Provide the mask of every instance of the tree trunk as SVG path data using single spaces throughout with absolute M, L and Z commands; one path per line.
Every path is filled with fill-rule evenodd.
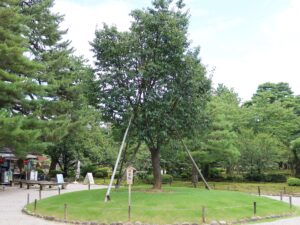
M 49 167 L 49 172 L 52 171 L 56 170 L 57 160 L 52 158 L 51 160 L 50 169 Z
M 295 164 L 294 168 L 295 176 L 295 177 L 300 178 L 300 161 L 296 161 Z
M 192 166 L 192 181 L 194 188 L 196 188 L 198 183 L 198 172 L 195 166 Z
M 151 158 L 153 171 L 154 181 L 153 185 L 153 189 L 161 189 L 161 175 L 160 158 L 160 150 L 157 148 L 153 148 L 151 149 L 150 150 L 151 154 Z

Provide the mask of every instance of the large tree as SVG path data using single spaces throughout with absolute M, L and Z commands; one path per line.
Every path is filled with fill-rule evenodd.
M 35 81 L 44 91 L 40 94 L 33 97 L 40 102 L 40 107 L 35 111 L 39 120 L 43 121 L 48 125 L 43 128 L 41 139 L 42 143 L 46 141 L 51 143 L 46 152 L 51 158 L 51 163 L 50 170 L 54 170 L 58 163 L 62 166 L 62 157 L 64 162 L 62 168 L 66 174 L 69 167 L 69 163 L 73 160 L 74 151 L 70 150 L 72 144 L 75 144 L 75 136 L 83 136 L 89 131 L 85 128 L 89 122 L 87 114 L 99 113 L 88 107 L 87 92 L 87 82 L 92 79 L 93 74 L 91 69 L 85 65 L 85 61 L 80 57 L 73 56 L 74 49 L 70 46 L 70 41 L 63 39 L 63 35 L 67 32 L 60 29 L 60 24 L 63 20 L 63 16 L 53 13 L 51 9 L 55 0 L 23 0 L 21 3 L 21 13 L 26 17 L 30 18 L 27 22 L 26 36 L 29 43 L 29 52 L 32 60 L 44 66 L 35 75 Z
M 124 129 L 130 116 L 134 115 L 132 132 L 142 141 L 146 143 L 151 153 L 154 179 L 154 188 L 161 189 L 160 160 L 160 148 L 172 138 L 177 137 L 178 133 L 183 136 L 193 133 L 193 129 L 199 122 L 196 115 L 204 108 L 210 89 L 210 80 L 205 76 L 206 72 L 199 58 L 199 49 L 191 49 L 187 38 L 188 22 L 188 13 L 184 11 L 184 4 L 180 0 L 173 6 L 171 0 L 154 0 L 152 8 L 131 11 L 133 21 L 128 32 L 119 32 L 116 27 L 104 25 L 102 29 L 96 31 L 96 36 L 92 44 L 96 59 L 96 70 L 98 77 L 99 89 L 98 93 L 99 105 L 102 109 L 104 118 L 108 121 L 113 122 L 115 126 Z
M 41 131 L 43 124 L 36 120 L 36 115 L 34 110 L 38 107 L 39 103 L 34 96 L 41 94 L 42 90 L 36 83 L 35 76 L 42 67 L 39 63 L 33 61 L 26 57 L 29 47 L 28 40 L 25 36 L 27 29 L 27 24 L 31 17 L 22 14 L 19 1 L 9 0 L 5 0 L 0 2 L 0 87 L 1 91 L 0 96 L 0 105 L 1 109 L 0 114 L 0 147 L 6 146 L 15 150 L 17 154 L 24 155 L 32 149 L 41 149 L 45 147 L 40 141 Z

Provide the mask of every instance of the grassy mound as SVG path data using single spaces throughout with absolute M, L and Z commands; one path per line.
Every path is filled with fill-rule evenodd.
M 195 222 L 199 223 L 201 220 L 202 205 L 206 207 L 206 211 L 207 221 L 214 220 L 224 220 L 231 221 L 244 218 L 248 218 L 253 216 L 253 201 L 257 202 L 257 216 L 264 216 L 289 213 L 290 212 L 299 214 L 299 209 L 294 207 L 291 211 L 288 204 L 286 203 L 243 193 L 227 191 L 221 191 L 197 189 L 180 187 L 170 187 L 166 188 L 161 192 L 152 192 L 145 187 L 137 187 L 133 189 L 132 198 L 132 221 L 138 221 L 163 224 L 188 221 L 189 222 Z M 68 220 L 91 221 L 96 221 L 109 223 L 119 221 L 127 221 L 128 201 L 128 189 L 122 189 L 111 193 L 111 201 L 108 203 L 104 203 L 105 190 L 95 190 L 75 192 L 52 197 L 39 201 L 38 200 L 36 213 L 42 215 L 53 216 L 59 218 L 63 218 L 64 214 L 64 204 L 68 204 Z M 33 211 L 33 204 L 29 204 L 26 209 Z

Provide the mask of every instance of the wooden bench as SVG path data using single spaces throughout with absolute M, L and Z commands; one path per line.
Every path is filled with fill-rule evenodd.
M 40 186 L 40 190 L 43 190 L 44 185 L 45 186 L 49 186 L 50 189 L 52 186 L 58 186 L 58 185 L 62 186 L 62 189 L 66 189 L 66 188 L 68 184 L 69 183 L 63 182 L 65 183 L 60 183 L 49 181 L 39 181 L 38 185 Z
M 43 190 L 44 185 L 45 186 L 49 186 L 50 189 L 53 186 L 61 185 L 62 187 L 62 189 L 66 189 L 66 188 L 68 184 L 69 183 L 63 182 L 65 183 L 59 183 L 51 181 L 40 181 L 24 180 L 20 180 L 19 183 L 20 184 L 20 188 L 24 187 L 23 186 L 23 184 L 26 184 L 27 185 L 27 189 L 31 188 L 30 187 L 30 186 L 35 185 L 39 185 L 40 190 Z

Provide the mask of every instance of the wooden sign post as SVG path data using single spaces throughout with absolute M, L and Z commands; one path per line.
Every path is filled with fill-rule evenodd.
M 133 182 L 133 173 L 135 169 L 133 167 L 129 166 L 126 170 L 127 180 L 127 184 L 129 185 L 128 190 L 128 220 L 130 223 L 131 217 L 131 186 Z

